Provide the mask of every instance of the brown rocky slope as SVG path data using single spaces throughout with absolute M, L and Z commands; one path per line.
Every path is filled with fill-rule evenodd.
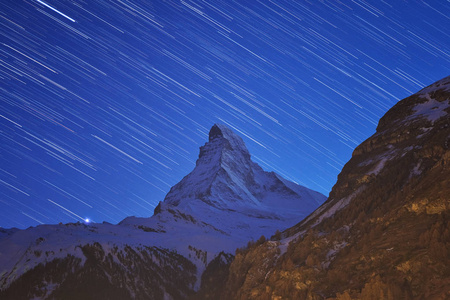
M 380 121 L 375 134 L 356 148 L 351 159 L 344 167 L 326 202 L 305 220 L 268 241 L 259 241 L 247 249 L 237 251 L 234 261 L 228 265 L 227 272 L 220 271 L 221 276 L 214 278 L 214 272 L 210 273 L 198 296 L 207 299 L 444 299 L 450 299 L 450 131 L 450 77 L 446 77 L 413 95 L 397 103 Z

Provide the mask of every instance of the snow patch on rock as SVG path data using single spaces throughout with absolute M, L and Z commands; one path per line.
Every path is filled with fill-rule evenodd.
M 388 161 L 388 158 L 384 157 L 386 158 L 382 158 L 371 171 L 368 172 L 367 175 L 378 175 L 384 167 L 386 162 Z
M 314 227 L 321 223 L 324 219 L 332 217 L 335 213 L 339 211 L 348 205 L 365 187 L 363 184 L 361 187 L 360 187 L 351 194 L 348 196 L 338 200 L 329 204 L 325 211 L 320 215 L 319 216 L 316 221 L 311 227 Z
M 436 121 L 443 117 L 447 115 L 446 109 L 450 107 L 449 100 L 444 101 L 440 102 L 430 97 L 431 95 L 427 94 L 423 96 L 429 101 L 423 103 L 417 104 L 414 108 L 414 112 L 413 117 L 418 115 L 426 117 L 432 124 Z

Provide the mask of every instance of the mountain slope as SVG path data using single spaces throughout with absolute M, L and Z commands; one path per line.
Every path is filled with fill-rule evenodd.
M 0 235 L 0 299 L 52 298 L 77 299 L 84 298 L 133 299 L 183 299 L 189 297 L 199 288 L 201 275 L 212 260 L 218 261 L 222 257 L 230 258 L 230 253 L 263 235 L 269 235 L 279 229 L 284 230 L 305 217 L 325 200 L 325 196 L 286 180 L 274 173 L 265 172 L 252 160 L 243 140 L 224 125 L 216 124 L 211 129 L 208 142 L 202 147 L 194 170 L 173 187 L 162 202 L 156 207 L 154 215 L 149 218 L 128 217 L 117 225 L 107 224 L 75 224 L 45 225 L 23 230 L 1 230 Z
M 376 133 L 355 149 L 351 159 L 344 167 L 327 201 L 306 219 L 284 232 L 277 239 L 256 245 L 238 253 L 228 270 L 227 284 L 218 291 L 205 284 L 199 293 L 203 298 L 218 299 L 423 299 L 450 299 L 450 213 L 450 77 L 446 77 L 398 103 L 380 120 Z

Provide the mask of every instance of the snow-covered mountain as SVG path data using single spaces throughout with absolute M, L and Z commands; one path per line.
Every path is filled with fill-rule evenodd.
M 99 298 L 118 299 L 136 298 L 151 299 L 175 299 L 186 298 L 199 287 L 201 275 L 208 264 L 215 258 L 229 259 L 230 253 L 263 235 L 270 236 L 277 230 L 283 230 L 295 224 L 317 208 L 326 198 L 321 194 L 286 180 L 272 172 L 266 172 L 253 161 L 242 139 L 223 124 L 215 124 L 210 130 L 208 143 L 201 147 L 195 169 L 175 185 L 155 209 L 154 216 L 147 218 L 128 217 L 117 225 L 107 224 L 76 224 L 44 225 L 24 230 L 11 229 L 0 231 L 0 298 L 10 299 L 33 298 L 78 298 L 95 295 Z
M 224 125 L 216 124 L 210 129 L 209 142 L 202 146 L 194 170 L 173 187 L 155 210 L 155 215 L 151 218 L 126 218 L 119 225 L 142 227 L 155 232 L 172 232 L 173 242 L 161 239 L 162 246 L 173 248 L 182 253 L 181 247 L 186 244 L 197 245 L 211 253 L 209 259 L 213 258 L 214 254 L 221 251 L 232 252 L 238 247 L 253 239 L 257 239 L 262 235 L 271 235 L 276 231 L 293 225 L 305 217 L 326 200 L 321 194 L 286 180 L 272 172 L 266 172 L 258 165 L 251 160 L 250 155 L 242 139 Z M 219 241 L 212 244 L 208 242 L 204 246 L 205 234 Z M 176 232 L 182 233 L 179 237 L 174 234 Z M 186 242 L 180 243 L 180 238 Z M 198 236 L 198 242 L 194 241 Z

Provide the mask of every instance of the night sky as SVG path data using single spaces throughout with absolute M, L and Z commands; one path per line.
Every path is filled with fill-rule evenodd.
M 266 170 L 274 171 L 291 180 L 327 195 L 336 181 L 339 172 L 357 145 L 374 133 L 379 118 L 399 100 L 450 74 L 450 2 L 444 0 L 422 1 L 215 1 L 41 0 L 2 0 L 0 6 L 1 53 L 0 160 L 0 226 L 25 228 L 43 223 L 76 222 L 88 218 L 96 222 L 118 222 L 127 216 L 152 216 L 154 208 L 171 188 L 194 168 L 200 146 L 207 142 L 209 129 L 216 122 L 226 124 L 244 139 L 254 160 Z

